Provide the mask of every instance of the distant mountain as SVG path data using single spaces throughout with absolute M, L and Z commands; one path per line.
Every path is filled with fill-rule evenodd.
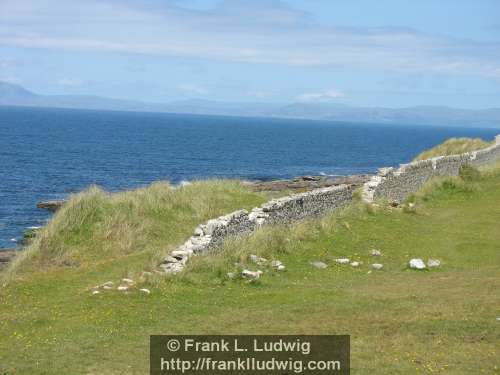
M 480 110 L 470 110 L 433 106 L 420 106 L 404 108 L 356 107 L 333 103 L 294 103 L 286 105 L 263 103 L 246 103 L 224 102 L 205 100 L 186 100 L 161 104 L 83 95 L 40 95 L 32 92 L 20 86 L 0 81 L 0 105 L 9 106 L 49 107 L 104 110 L 156 112 L 237 116 L 271 117 L 324 120 L 354 122 L 423 125 L 486 127 L 500 128 L 500 108 L 495 108 Z

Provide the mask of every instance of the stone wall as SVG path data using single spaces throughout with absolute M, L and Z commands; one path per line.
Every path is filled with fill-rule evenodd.
M 354 185 L 342 185 L 322 188 L 269 201 L 251 211 L 241 210 L 211 220 L 198 226 L 191 237 L 181 246 L 170 252 L 159 266 L 165 274 L 174 274 L 181 271 L 190 257 L 194 255 L 206 253 L 222 245 L 225 239 L 231 236 L 247 234 L 264 225 L 281 224 L 288 224 L 306 218 L 320 216 L 349 204 L 353 200 Z M 362 192 L 363 199 L 368 202 L 382 198 L 397 202 L 401 202 L 405 197 L 421 188 L 430 179 L 437 176 L 451 176 L 458 175 L 460 168 L 465 165 L 480 166 L 490 164 L 500 159 L 500 136 L 496 136 L 496 144 L 483 150 L 457 155 L 438 157 L 426 160 L 401 165 L 398 169 L 390 168 L 383 168 L 367 182 L 363 185 Z
M 428 181 L 434 177 L 441 176 L 454 176 L 458 175 L 460 170 L 463 166 L 470 165 L 476 167 L 488 165 L 500 160 L 500 135 L 495 138 L 495 144 L 487 148 L 472 152 L 456 155 L 437 157 L 425 160 L 413 162 L 408 164 L 403 164 L 398 168 L 382 168 L 377 175 L 373 176 L 371 180 L 364 185 L 362 195 L 365 201 L 371 202 L 377 199 L 387 199 L 390 201 L 399 203 L 409 195 L 417 191 Z
M 230 236 L 247 234 L 264 225 L 291 223 L 305 218 L 321 216 L 338 208 L 346 206 L 352 201 L 352 197 L 355 187 L 351 185 L 336 186 L 318 189 L 308 192 L 292 195 L 267 202 L 261 206 L 253 209 L 249 212 L 245 210 L 241 210 L 210 220 L 204 224 L 198 226 L 191 237 L 182 245 L 171 252 L 159 266 L 166 274 L 174 274 L 181 271 L 190 257 L 194 255 L 205 253 L 222 245 L 225 239 Z

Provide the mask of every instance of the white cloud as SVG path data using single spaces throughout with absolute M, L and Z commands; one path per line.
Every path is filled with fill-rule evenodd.
M 202 86 L 197 85 L 193 84 L 181 84 L 177 86 L 177 89 L 186 93 L 199 95 L 203 95 L 208 94 L 209 90 Z
M 330 89 L 322 92 L 309 93 L 305 93 L 298 96 L 297 99 L 300 102 L 328 102 L 339 98 L 344 96 L 344 93 L 338 90 L 334 89 Z
M 251 63 L 264 63 L 294 65 L 323 65 L 411 72 L 443 72 L 457 74 L 470 74 L 496 77 L 500 68 L 500 43 L 463 40 L 442 36 L 435 36 L 409 29 L 386 27 L 382 28 L 336 27 L 315 23 L 311 15 L 293 8 L 278 0 L 223 0 L 213 9 L 198 10 L 182 8 L 179 1 L 95 0 L 0 0 L 0 45 L 62 49 L 75 49 L 177 56 Z
M 82 85 L 83 83 L 84 82 L 80 79 L 76 78 L 63 78 L 58 81 L 58 85 L 70 87 L 77 87 Z

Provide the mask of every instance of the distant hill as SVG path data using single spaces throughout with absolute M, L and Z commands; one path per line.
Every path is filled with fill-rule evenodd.
M 287 105 L 263 103 L 248 103 L 222 102 L 206 100 L 188 100 L 165 103 L 151 103 L 84 95 L 39 95 L 17 85 L 0 81 L 0 105 L 10 106 L 48 107 L 105 110 L 155 112 L 219 115 L 236 116 L 271 117 L 325 120 L 353 122 L 423 125 L 463 126 L 478 127 L 491 127 L 500 128 L 500 108 L 495 108 L 480 110 L 469 110 L 435 106 L 420 106 L 404 108 L 356 107 L 333 103 L 292 103 Z

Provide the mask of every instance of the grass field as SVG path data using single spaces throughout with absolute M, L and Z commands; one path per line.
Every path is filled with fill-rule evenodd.
M 126 295 L 112 291 L 92 297 L 91 288 L 95 285 L 129 275 L 134 277 L 143 264 L 149 264 L 157 249 L 154 245 L 141 251 L 111 252 L 99 259 L 106 236 L 87 244 L 66 242 L 59 252 L 41 256 L 36 252 L 16 266 L 18 270 L 0 290 L 0 374 L 144 374 L 148 372 L 149 334 L 350 334 L 352 374 L 407 374 L 418 373 L 473 374 L 494 374 L 500 371 L 500 244 L 500 169 L 481 174 L 468 173 L 464 179 L 448 179 L 433 183 L 412 199 L 416 204 L 414 209 L 393 209 L 382 205 L 368 209 L 360 204 L 320 220 L 313 220 L 287 227 L 266 228 L 247 238 L 228 242 L 219 256 L 201 257 L 189 265 L 187 272 L 173 279 L 145 281 L 143 285 L 153 290 L 149 296 L 135 292 Z M 254 205 L 263 198 L 234 185 L 227 191 L 219 185 L 224 203 L 203 211 L 192 220 L 174 210 L 162 218 L 165 232 L 156 244 L 182 242 L 196 225 L 210 215 L 231 211 L 235 206 Z M 258 283 L 227 279 L 226 273 L 236 270 L 235 261 L 253 269 L 258 268 L 246 261 L 249 253 L 280 260 L 286 265 L 286 271 L 278 273 L 267 268 Z M 407 270 L 406 263 L 413 257 L 441 259 L 442 267 L 428 271 Z M 365 263 L 358 269 L 334 264 L 333 258 L 348 257 Z M 330 265 L 325 269 L 314 269 L 309 263 L 319 259 Z M 82 236 L 77 220 L 66 234 Z M 383 270 L 370 272 L 368 264 L 374 262 L 385 264 Z M 372 248 L 379 248 L 384 255 L 375 259 L 368 254 Z M 204 189 L 194 186 L 192 193 L 201 193 Z M 48 266 L 51 257 L 55 258 L 57 266 Z M 96 233 L 107 233 L 102 223 Z M 47 232 L 46 242 L 55 235 Z

